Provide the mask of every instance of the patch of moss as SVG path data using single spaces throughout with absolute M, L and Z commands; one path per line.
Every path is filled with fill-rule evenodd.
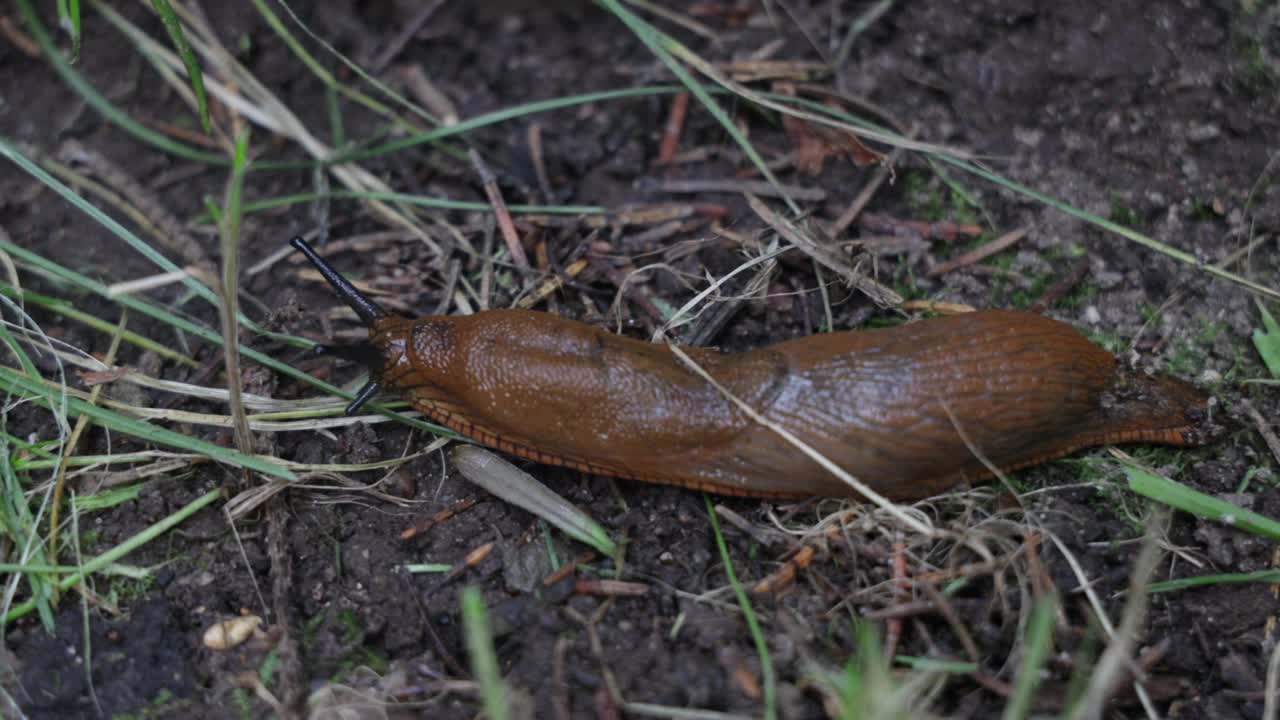
M 1113 354 L 1118 354 L 1127 349 L 1129 345 L 1129 340 L 1119 333 L 1099 328 L 1080 328 L 1086 337 Z
M 341 656 L 325 658 L 330 667 L 337 667 L 330 675 L 330 682 L 340 683 L 354 671 L 360 668 L 368 668 L 378 674 L 384 674 L 389 667 L 389 661 L 377 651 L 364 644 L 365 632 L 355 612 L 350 609 L 342 609 L 335 612 L 329 610 L 307 619 L 303 626 L 303 646 L 310 652 L 315 644 L 320 628 L 327 623 L 331 623 L 341 645 L 347 648 Z
M 1113 193 L 1111 197 L 1111 204 L 1108 219 L 1117 224 L 1132 229 L 1137 229 L 1139 224 L 1139 217 L 1137 213 L 1133 208 L 1126 204 L 1123 198 L 1117 193 Z
M 161 689 L 154 698 L 149 701 L 147 705 L 132 713 L 115 713 L 111 715 L 112 720 L 146 720 L 151 718 L 170 717 L 177 717 L 182 715 L 181 710 L 190 706 L 190 700 L 178 698 L 168 689 Z
M 1241 44 L 1241 53 L 1244 63 L 1241 79 L 1244 86 L 1251 91 L 1259 94 L 1270 90 L 1276 86 L 1280 80 L 1280 69 L 1274 61 L 1270 58 L 1263 41 L 1258 38 L 1251 37 L 1244 40 Z
M 154 586 L 154 575 L 147 575 L 140 578 L 135 578 L 123 576 L 111 576 L 108 587 L 107 597 L 112 600 L 113 604 L 127 605 L 146 596 Z
M 913 219 L 932 222 L 945 221 L 961 224 L 976 223 L 978 219 L 977 208 L 964 193 L 946 183 L 932 173 L 922 170 L 910 170 L 903 173 L 904 198 L 913 215 Z

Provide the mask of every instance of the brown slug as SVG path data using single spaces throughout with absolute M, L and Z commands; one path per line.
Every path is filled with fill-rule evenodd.
M 1203 443 L 1210 433 L 1206 395 L 1181 379 L 1129 370 L 1071 326 L 1039 315 L 1006 311 L 984 311 L 921 321 L 885 329 L 837 332 L 792 340 L 740 353 L 690 347 L 683 350 L 727 390 L 889 499 L 929 497 L 959 483 L 992 477 L 956 428 L 994 465 L 1005 472 L 1047 461 L 1089 446 L 1134 442 L 1186 445 Z M 372 378 L 348 409 L 351 413 L 384 386 L 394 388 L 425 416 L 478 442 L 527 459 L 593 473 L 736 495 L 770 497 L 847 496 L 851 489 L 769 429 L 753 421 L 717 389 L 682 364 L 667 346 L 624 337 L 578 322 L 537 311 L 493 310 L 466 316 L 399 317 L 388 314 L 348 283 L 299 237 L 291 245 L 303 252 L 369 327 L 368 344 L 330 350 L 371 365 Z

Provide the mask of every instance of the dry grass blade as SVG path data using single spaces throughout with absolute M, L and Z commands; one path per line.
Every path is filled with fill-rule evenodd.
M 180 6 L 174 7 L 193 32 L 187 39 L 207 64 L 205 81 L 208 91 L 233 110 L 259 126 L 292 139 L 317 160 L 325 160 L 334 154 L 332 148 L 315 138 L 294 113 L 217 42 L 217 34 L 200 19 Z M 151 56 L 160 59 L 171 71 L 186 71 L 180 59 L 103 2 L 94 6 Z M 353 192 L 390 193 L 390 187 L 370 172 L 352 163 L 329 166 L 329 171 L 347 188 Z M 368 200 L 368 204 L 375 214 L 391 225 L 405 228 L 439 255 L 440 249 L 429 235 L 412 216 L 401 212 L 380 200 Z
M 877 141 L 890 146 L 959 159 L 968 159 L 972 155 L 956 148 L 915 141 L 900 135 L 859 127 L 832 117 L 814 114 L 772 100 L 731 79 L 713 65 L 709 63 L 683 45 L 668 37 L 667 48 L 675 56 L 692 66 L 701 73 L 727 90 L 756 104 L 788 116 L 802 119 L 817 124 L 852 133 L 862 139 Z
M 1009 232 L 992 241 L 948 261 L 930 267 L 927 272 L 927 276 L 934 277 L 946 274 L 960 268 L 973 264 L 1005 250 L 1022 240 L 1026 236 L 1030 229 L 1029 227 L 1022 227 Z
M 1164 535 L 1168 521 L 1168 511 L 1158 505 L 1146 519 L 1147 528 L 1142 547 L 1131 571 L 1127 602 L 1123 612 L 1120 626 L 1094 668 L 1084 697 L 1071 716 L 1072 720 L 1093 720 L 1101 717 L 1107 700 L 1117 691 L 1116 679 L 1129 676 L 1133 652 L 1142 621 L 1146 615 L 1149 597 L 1146 588 L 1162 554 L 1158 539 Z M 1138 677 L 1134 688 L 1151 718 L 1159 718 Z
M 868 277 L 849 264 L 846 259 L 828 247 L 817 243 L 789 221 L 780 217 L 754 195 L 747 194 L 746 198 L 749 205 L 758 216 L 790 243 L 823 266 L 834 272 L 848 285 L 857 289 L 881 307 L 890 308 L 900 306 L 904 300 L 898 293 Z

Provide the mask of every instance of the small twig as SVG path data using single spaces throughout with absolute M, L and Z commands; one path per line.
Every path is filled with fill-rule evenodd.
M 530 269 L 530 263 L 518 236 L 515 226 L 494 175 L 477 151 L 473 148 L 469 153 L 472 164 L 480 178 L 496 217 L 498 225 L 511 256 L 512 262 L 521 269 Z
M 1025 226 L 1006 233 L 993 241 L 945 262 L 930 267 L 926 274 L 930 277 L 935 277 L 946 274 L 959 268 L 973 264 L 1005 250 L 1023 239 L 1029 231 L 1029 227 Z
M 543 578 L 542 583 L 542 587 L 550 587 L 558 583 L 570 575 L 574 574 L 579 566 L 595 559 L 598 555 L 593 551 L 587 551 L 567 562 L 550 574 Z
M 881 307 L 895 307 L 902 304 L 903 298 L 894 291 L 853 268 L 844 258 L 827 246 L 821 245 L 809 237 L 789 221 L 780 217 L 775 213 L 756 196 L 748 194 L 746 198 L 749 206 L 760 218 L 794 246 L 812 258 L 818 263 L 838 274 L 845 283 L 859 290 Z
M 551 699 L 557 720 L 571 720 L 572 714 L 572 707 L 570 697 L 570 689 L 567 676 L 566 663 L 566 657 L 573 642 L 567 637 L 562 635 L 556 641 L 552 655 L 552 676 Z
M 862 213 L 857 218 L 858 225 L 872 232 L 915 235 L 925 239 L 934 239 L 950 242 L 962 237 L 976 237 L 982 234 L 982 228 L 975 224 L 958 224 L 946 221 L 938 222 L 929 222 L 901 219 L 877 213 Z
M 1064 297 L 1087 275 L 1090 268 L 1089 258 L 1087 256 L 1079 259 L 1062 279 L 1046 290 L 1031 308 L 1031 312 L 1043 313 Z
M 20 30 L 9 16 L 0 16 L 0 33 L 18 50 L 32 59 L 38 60 L 43 57 L 37 43 L 28 35 Z
M 931 614 L 935 613 L 938 609 L 934 602 L 921 600 L 919 601 L 899 602 L 881 609 L 865 612 L 862 617 L 868 620 L 899 620 L 905 618 Z
M 278 675 L 278 697 L 287 717 L 297 717 L 297 710 L 303 698 L 304 686 L 300 653 L 301 649 L 296 636 L 292 631 L 291 596 L 293 581 L 293 567 L 287 532 L 288 518 L 285 493 L 279 493 L 272 498 L 267 507 L 268 533 L 268 553 L 270 558 L 272 582 L 272 609 L 274 625 L 282 631 L 277 645 L 279 662 Z
M 735 194 L 747 194 L 765 197 L 782 198 L 789 196 L 796 200 L 819 202 L 826 199 L 826 191 L 818 188 L 809 188 L 786 185 L 775 185 L 770 182 L 732 179 L 695 179 L 683 180 L 667 179 L 657 181 L 654 186 L 654 191 L 669 193 L 704 193 L 713 192 Z
M 515 304 L 516 308 L 527 309 L 532 308 L 563 287 L 567 281 L 576 277 L 591 263 L 585 258 L 580 258 L 567 265 L 563 272 L 550 276 L 529 294 L 519 298 Z
M 614 266 L 607 259 L 596 256 L 590 258 L 589 262 L 593 268 L 602 273 L 618 288 L 620 293 L 631 299 L 636 304 L 651 318 L 659 324 L 667 322 L 667 317 L 654 302 L 647 288 L 628 282 L 628 274 Z M 652 324 L 648 329 L 653 330 Z
M 944 594 L 932 583 L 916 583 L 916 585 L 928 595 L 934 607 L 946 620 L 963 647 L 969 660 L 976 664 L 980 662 L 981 658 L 975 641 L 950 602 Z
M 556 201 L 546 168 L 542 140 L 542 125 L 536 121 L 529 125 L 527 137 L 529 148 L 530 156 L 544 201 L 550 203 Z
M 737 513 L 725 506 L 717 504 L 714 509 L 717 515 L 727 523 L 734 526 L 761 546 L 768 548 L 789 542 L 790 538 L 782 532 L 776 530 L 751 523 Z
M 68 139 L 63 142 L 58 151 L 58 158 L 66 163 L 80 165 L 90 174 L 105 183 L 108 190 L 116 194 L 134 207 L 151 227 L 151 234 L 165 249 L 178 255 L 184 263 L 195 265 L 212 265 L 209 257 L 195 238 L 188 233 L 180 220 L 170 213 L 161 200 L 132 176 L 97 151 L 74 139 Z
M 893 552 L 892 558 L 893 595 L 896 600 L 900 600 L 907 585 L 907 573 L 905 544 L 902 539 L 901 532 L 897 532 L 897 537 L 892 547 Z M 897 649 L 903 630 L 903 623 L 901 617 L 891 617 L 886 620 L 886 633 L 884 649 L 884 656 L 887 662 L 891 662 L 896 655 Z
M 686 92 L 679 92 L 673 98 L 665 126 L 657 161 L 658 165 L 670 165 L 678 150 L 680 135 L 685 122 L 690 95 Z
M 809 566 L 816 555 L 816 548 L 812 545 L 805 545 L 791 558 L 779 568 L 755 584 L 751 591 L 754 595 L 775 594 L 790 586 L 800 571 L 805 569 Z
M 1264 440 L 1277 462 L 1280 462 L 1280 440 L 1265 417 L 1257 410 L 1249 400 L 1243 399 L 1239 402 L 1254 423 L 1257 430 Z
M 893 175 L 893 167 L 902 152 L 900 148 L 895 148 L 888 157 L 885 162 L 878 167 L 872 177 L 855 197 L 847 208 L 832 224 L 829 229 L 829 234 L 833 237 L 839 238 L 857 218 L 868 203 L 885 181 Z
M 574 585 L 574 593 L 581 595 L 639 597 L 647 594 L 650 586 L 640 583 L 616 580 L 588 578 L 579 578 Z
M 400 71 L 400 76 L 407 87 L 408 91 L 424 108 L 438 119 L 441 125 L 446 127 L 456 125 L 459 120 L 459 114 L 451 99 L 432 82 L 423 69 L 421 65 L 415 63 L 403 67 Z
M 474 497 L 467 497 L 436 513 L 429 518 L 418 519 L 413 526 L 402 531 L 399 536 L 404 541 L 426 532 L 437 523 L 446 521 L 474 506 L 479 501 Z

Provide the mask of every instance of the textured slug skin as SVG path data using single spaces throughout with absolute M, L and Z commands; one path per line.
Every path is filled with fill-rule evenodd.
M 793 340 L 738 354 L 687 347 L 686 352 L 726 389 L 880 493 L 894 499 L 924 498 L 958 483 L 992 476 L 959 434 L 957 425 L 983 456 L 1002 471 L 1039 463 L 1091 445 L 1132 442 L 1192 445 L 1204 441 L 1207 397 L 1177 378 L 1132 373 L 1070 326 L 1035 314 L 991 310 L 923 321 L 892 328 L 832 333 Z M 380 318 L 373 322 L 369 340 L 385 357 L 377 380 L 398 390 L 418 409 L 436 421 L 491 447 L 536 461 L 596 473 L 738 495 L 768 496 L 849 495 L 853 491 L 771 430 L 751 420 L 716 389 L 685 367 L 665 346 L 627 338 L 542 312 L 501 310 L 460 317 Z

